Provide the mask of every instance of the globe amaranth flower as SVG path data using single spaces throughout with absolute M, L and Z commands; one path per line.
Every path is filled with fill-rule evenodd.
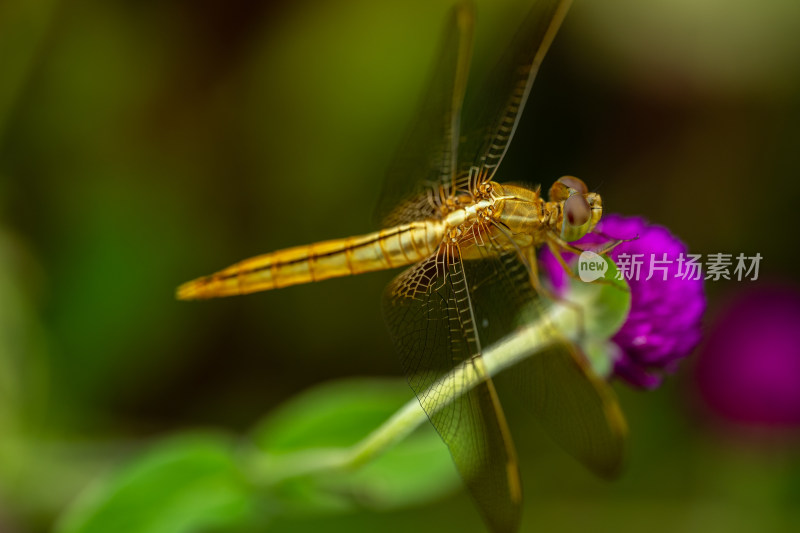
M 701 397 L 716 414 L 730 421 L 745 425 L 778 428 L 800 427 L 800 319 L 800 291 L 794 287 L 783 285 L 768 285 L 746 289 L 735 294 L 712 323 L 705 343 L 698 356 L 695 375 Z
M 603 217 L 594 231 L 572 244 L 582 248 L 590 248 L 615 239 L 626 240 L 607 254 L 622 271 L 631 289 L 631 308 L 625 323 L 612 339 L 619 349 L 614 362 L 613 374 L 640 388 L 653 389 L 660 385 L 663 373 L 674 373 L 679 362 L 695 348 L 701 337 L 701 320 L 706 307 L 703 285 L 702 273 L 687 275 L 687 247 L 665 227 L 651 224 L 641 217 L 631 217 L 612 214 Z M 541 254 L 542 270 L 557 289 L 566 285 L 566 274 L 550 251 L 545 249 Z M 574 265 L 574 254 L 565 254 L 565 260 L 569 255 Z

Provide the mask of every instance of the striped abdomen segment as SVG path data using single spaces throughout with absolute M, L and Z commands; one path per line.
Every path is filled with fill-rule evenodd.
M 177 291 L 178 299 L 199 299 L 244 294 L 361 273 L 403 266 L 419 261 L 432 254 L 441 244 L 444 232 L 444 223 L 432 220 L 402 225 L 365 235 L 327 241 L 282 250 L 245 260 L 212 275 L 196 279 L 180 286 Z

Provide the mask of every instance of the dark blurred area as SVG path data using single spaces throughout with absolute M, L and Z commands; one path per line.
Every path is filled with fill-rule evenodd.
M 76 493 L 136 442 L 201 426 L 244 432 L 275 405 L 313 384 L 347 376 L 401 374 L 379 311 L 381 292 L 394 272 L 370 274 L 238 298 L 188 303 L 173 299 L 176 285 L 261 252 L 378 229 L 372 218 L 383 175 L 417 107 L 451 1 L 296 1 L 174 2 L 10 0 L 0 6 L 0 531 L 44 532 Z M 715 344 L 702 346 L 664 387 L 648 394 L 617 387 L 631 427 L 630 461 L 623 479 L 611 485 L 595 480 L 533 428 L 517 437 L 527 485 L 525 531 L 672 531 L 779 531 L 800 518 L 800 419 L 781 423 L 732 413 L 727 398 L 758 403 L 768 414 L 794 400 L 800 387 L 800 347 L 797 343 L 798 253 L 795 223 L 800 184 L 800 4 L 792 0 L 606 1 L 576 0 L 540 72 L 499 179 L 549 184 L 563 174 L 575 174 L 603 195 L 606 211 L 644 216 L 681 237 L 693 252 L 762 255 L 758 281 L 707 281 L 708 327 Z M 465 532 L 483 529 L 464 494 L 442 502 L 391 514 L 348 515 L 283 530 L 446 530 L 454 514 Z M 502 52 L 530 1 L 478 1 L 473 87 Z M 748 370 L 779 344 L 783 394 L 760 400 L 768 385 L 748 387 Z M 736 300 L 756 317 L 789 308 L 780 328 L 746 328 L 719 316 Z M 765 285 L 786 295 L 779 306 L 767 298 L 736 298 Z M 721 342 L 734 332 L 752 342 Z M 747 344 L 749 352 L 725 358 Z

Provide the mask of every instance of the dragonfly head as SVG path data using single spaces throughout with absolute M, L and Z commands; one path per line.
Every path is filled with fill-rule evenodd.
M 599 194 L 590 192 L 583 181 L 573 176 L 563 176 L 552 185 L 549 192 L 549 198 L 551 202 L 558 202 L 562 204 L 561 215 L 557 221 L 557 227 L 552 229 L 560 233 L 560 237 L 567 242 L 571 242 L 581 238 L 593 229 L 602 216 L 602 201 Z

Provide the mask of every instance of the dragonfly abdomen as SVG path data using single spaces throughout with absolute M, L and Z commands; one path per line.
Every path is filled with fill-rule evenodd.
M 191 299 L 210 298 L 244 294 L 362 273 L 404 266 L 417 262 L 433 253 L 441 242 L 445 230 L 442 222 L 431 220 L 401 225 L 365 235 L 325 241 L 278 251 L 247 259 L 214 274 L 191 281 L 179 287 L 177 293 L 178 299 Z

